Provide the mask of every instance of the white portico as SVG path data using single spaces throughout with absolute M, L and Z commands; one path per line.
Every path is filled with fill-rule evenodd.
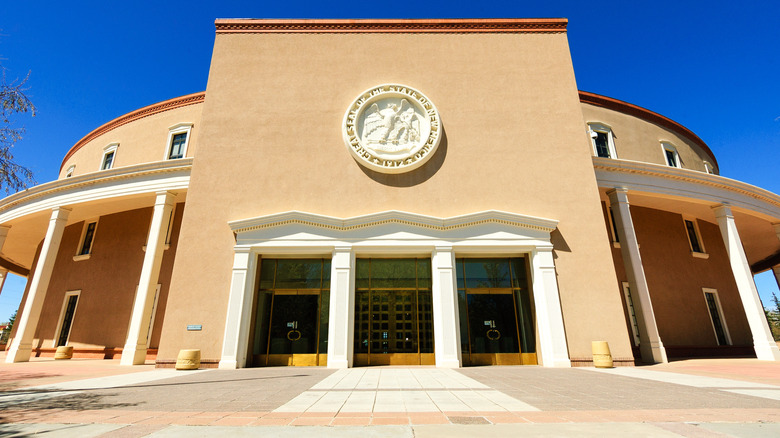
M 356 260 L 373 257 L 392 258 L 415 257 L 430 264 L 433 330 L 436 367 L 458 367 L 463 365 L 461 342 L 462 333 L 459 312 L 457 279 L 455 269 L 456 258 L 477 257 L 488 259 L 495 257 L 524 257 L 528 262 L 535 323 L 532 336 L 539 346 L 534 350 L 543 366 L 570 366 L 553 261 L 550 235 L 558 221 L 496 211 L 487 211 L 444 219 L 396 211 L 391 211 L 344 219 L 299 212 L 290 212 L 231 222 L 230 226 L 236 234 L 235 258 L 220 368 L 237 368 L 251 365 L 248 360 L 248 350 L 251 334 L 260 260 L 308 257 L 316 257 L 326 259 L 330 265 L 327 337 L 327 366 L 331 368 L 347 368 L 353 366 L 355 354 L 355 296 Z M 300 334 L 288 334 L 288 338 L 300 338 Z

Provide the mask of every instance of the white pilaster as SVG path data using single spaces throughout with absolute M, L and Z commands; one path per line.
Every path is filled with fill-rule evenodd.
M 348 368 L 352 366 L 354 345 L 354 314 L 355 256 L 351 246 L 338 246 L 334 248 L 331 264 L 331 288 L 330 295 L 327 368 Z
M 0 225 L 0 253 L 1 253 L 5 241 L 9 230 L 10 230 L 10 226 L 6 226 Z M 3 287 L 8 274 L 8 270 L 4 268 L 0 267 L 0 294 L 2 293 Z
M 442 368 L 459 368 L 461 364 L 460 333 L 455 266 L 455 255 L 452 247 L 437 246 L 432 253 L 432 290 L 435 357 L 436 366 Z
M 726 248 L 734 277 L 753 338 L 754 348 L 758 359 L 780 361 L 780 351 L 774 341 L 763 310 L 749 265 L 738 232 L 730 206 L 723 204 L 713 207 Z
M 173 207 L 174 197 L 172 193 L 166 191 L 157 193 L 151 223 L 147 240 L 145 253 L 127 336 L 120 361 L 120 365 L 133 365 L 144 364 L 146 357 L 148 331 L 154 302 L 154 296 L 161 266 L 168 222 Z
M 640 349 L 643 362 L 664 363 L 668 362 L 667 355 L 659 334 L 641 258 L 629 206 L 626 188 L 617 188 L 608 192 L 609 197 L 621 247 L 621 252 L 629 284 L 632 294 L 635 298 L 633 303 L 637 311 L 636 316 L 640 334 Z
M 257 255 L 251 252 L 249 248 L 235 248 L 230 291 L 221 358 L 219 364 L 219 369 L 234 369 L 246 366 L 246 362 L 248 347 L 248 338 L 251 325 L 251 320 L 257 260 Z
M 38 323 L 64 230 L 70 210 L 62 207 L 55 207 L 52 211 L 48 227 L 41 250 L 36 268 L 33 274 L 24 308 L 18 318 L 16 335 L 8 352 L 6 359 L 7 363 L 28 361 L 31 354 L 32 342 Z
M 569 358 L 558 289 L 552 252 L 552 246 L 548 247 L 537 247 L 532 253 L 531 268 L 532 272 L 533 292 L 536 314 L 536 321 L 539 337 L 539 343 L 538 350 L 541 356 L 541 364 L 546 367 L 571 367 Z

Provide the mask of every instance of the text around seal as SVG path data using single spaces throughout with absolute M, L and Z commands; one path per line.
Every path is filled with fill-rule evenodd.
M 349 151 L 360 164 L 378 172 L 396 174 L 410 171 L 423 165 L 434 153 L 439 144 L 441 135 L 441 125 L 437 109 L 429 99 L 416 89 L 404 85 L 394 84 L 383 84 L 369 89 L 362 93 L 352 102 L 345 115 L 342 128 L 343 136 Z

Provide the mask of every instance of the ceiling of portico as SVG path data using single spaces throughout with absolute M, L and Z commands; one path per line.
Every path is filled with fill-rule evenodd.
M 761 213 L 732 206 L 732 211 L 748 261 L 751 265 L 773 255 L 780 250 L 780 239 L 773 228 L 772 224 L 780 221 Z M 644 192 L 628 191 L 629 205 L 638 206 L 693 216 L 698 219 L 717 224 L 715 213 L 712 207 L 719 205 L 708 201 L 692 198 L 683 198 Z M 609 189 L 601 188 L 601 199 L 609 206 L 609 199 L 606 193 Z

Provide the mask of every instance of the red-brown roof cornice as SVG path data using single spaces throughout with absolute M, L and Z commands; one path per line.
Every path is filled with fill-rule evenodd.
M 88 134 L 80 140 L 68 151 L 61 164 L 60 171 L 62 170 L 66 161 L 85 144 L 105 133 L 130 122 L 155 114 L 174 109 L 194 104 L 202 103 L 205 98 L 205 92 L 200 92 L 174 98 L 144 107 L 119 117 L 102 125 Z
M 636 105 L 609 97 L 583 91 L 579 91 L 579 96 L 581 102 L 621 112 L 645 120 L 681 134 L 699 146 L 711 157 L 713 165 L 719 168 L 714 154 L 704 141 L 686 127 L 662 115 Z
M 568 20 L 564 18 L 492 18 L 490 19 L 218 19 L 215 23 L 217 33 L 529 33 L 565 33 Z

